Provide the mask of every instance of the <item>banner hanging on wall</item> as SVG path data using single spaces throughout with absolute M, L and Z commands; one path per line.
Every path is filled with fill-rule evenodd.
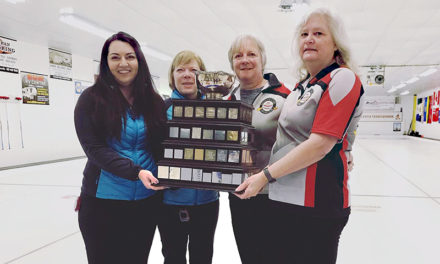
M 393 96 L 366 96 L 365 99 L 364 111 L 382 111 L 387 110 L 394 111 L 395 103 L 395 97 Z
M 440 89 L 439 91 L 435 91 L 433 94 L 433 122 L 439 122 L 439 117 L 440 99 Z
M 433 102 L 432 100 L 432 96 L 427 97 L 429 98 L 428 111 L 427 123 L 430 124 L 432 121 L 432 106 Z
M 417 108 L 416 121 L 421 122 L 422 122 L 423 110 L 423 98 L 418 98 L 417 101 Z
M 18 61 L 17 52 L 17 41 L 15 40 L 0 36 L 0 71 L 5 72 L 18 74 L 19 70 L 17 66 L 17 59 Z
M 49 64 L 50 78 L 51 78 L 69 81 L 72 81 L 72 55 L 69 53 L 64 52 L 52 49 L 49 48 L 49 60 L 50 66 Z
M 426 96 L 424 99 L 423 114 L 423 122 L 426 122 L 427 120 L 427 111 L 428 99 Z
M 392 121 L 397 122 L 401 122 L 402 120 L 402 112 L 366 112 L 368 113 L 363 113 L 361 117 L 361 121 L 366 122 L 388 122 Z
M 429 95 L 425 97 L 421 97 L 417 98 L 417 108 L 416 121 L 429 124 L 434 123 L 440 122 L 440 115 L 439 111 L 440 107 L 440 90 L 436 91 L 434 91 L 432 95 Z
M 433 113 L 432 122 L 438 122 L 439 120 L 439 107 L 438 105 L 433 108 Z
M 25 104 L 30 104 L 49 105 L 49 91 L 47 75 L 40 74 L 21 71 L 22 88 L 23 102 Z

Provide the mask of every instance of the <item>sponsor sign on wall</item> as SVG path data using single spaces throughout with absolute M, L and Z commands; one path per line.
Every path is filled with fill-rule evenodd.
M 49 95 L 48 82 L 47 75 L 40 74 L 21 71 L 21 76 L 22 86 L 23 104 L 30 104 L 49 105 Z
M 79 80 L 75 80 L 74 82 L 75 90 L 75 102 L 76 102 L 83 91 L 87 88 L 93 85 L 93 83 L 91 82 Z
M 7 38 L 0 36 L 0 71 L 18 74 L 19 70 L 17 66 L 17 41 L 12 39 Z
M 69 53 L 64 52 L 52 49 L 49 49 L 49 64 L 50 78 L 59 79 L 61 80 L 72 81 L 72 55 Z

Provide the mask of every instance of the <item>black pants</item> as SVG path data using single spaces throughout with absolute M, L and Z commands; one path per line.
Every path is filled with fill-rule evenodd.
M 276 263 L 272 261 L 272 246 L 273 246 L 271 237 L 273 233 L 271 227 L 274 221 L 269 212 L 269 205 L 270 201 L 267 194 L 260 194 L 247 200 L 243 200 L 230 193 L 229 196 L 232 224 L 235 238 L 240 257 L 243 264 Z
M 189 262 L 192 264 L 207 264 L 212 263 L 214 236 L 219 214 L 219 200 L 204 205 L 190 206 L 163 205 L 161 210 L 160 221 L 158 226 L 162 242 L 162 251 L 165 264 L 187 264 L 186 257 L 187 247 L 189 250 Z
M 93 264 L 120 264 L 124 263 L 137 264 L 144 264 L 148 262 L 148 258 L 157 223 L 158 208 L 161 200 L 158 194 L 145 199 L 136 201 L 126 201 L 102 199 L 85 196 L 81 196 L 81 205 L 78 216 L 80 229 L 85 243 L 87 253 L 88 263 Z
M 272 218 L 271 222 L 274 231 L 273 242 L 276 246 L 273 250 L 273 258 L 272 263 L 283 264 L 332 264 L 336 263 L 339 241 L 341 233 L 347 223 L 349 216 L 336 218 L 325 218 L 306 216 L 290 210 L 289 205 L 271 200 L 271 212 Z

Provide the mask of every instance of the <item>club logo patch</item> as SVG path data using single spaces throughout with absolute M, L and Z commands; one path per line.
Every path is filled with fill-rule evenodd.
M 264 114 L 267 114 L 275 110 L 279 108 L 276 106 L 276 101 L 272 98 L 266 98 L 260 105 L 257 111 L 259 111 Z
M 303 95 L 299 97 L 297 102 L 297 106 L 301 106 L 302 105 L 309 100 L 312 95 L 314 91 L 313 89 L 309 89 L 305 91 Z

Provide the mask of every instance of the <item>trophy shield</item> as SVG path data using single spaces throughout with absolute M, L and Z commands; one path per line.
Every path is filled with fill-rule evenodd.
M 250 175 L 256 172 L 257 168 L 252 155 L 256 151 L 254 139 L 255 129 L 252 125 L 252 112 L 253 106 L 243 102 L 234 100 L 222 100 L 225 96 L 231 93 L 235 80 L 235 75 L 220 71 L 197 71 L 196 76 L 198 88 L 206 96 L 202 99 L 172 99 L 172 119 L 167 121 L 168 132 L 163 143 L 163 152 L 162 159 L 158 161 L 158 173 L 159 185 L 164 186 L 229 191 L 233 191 Z

